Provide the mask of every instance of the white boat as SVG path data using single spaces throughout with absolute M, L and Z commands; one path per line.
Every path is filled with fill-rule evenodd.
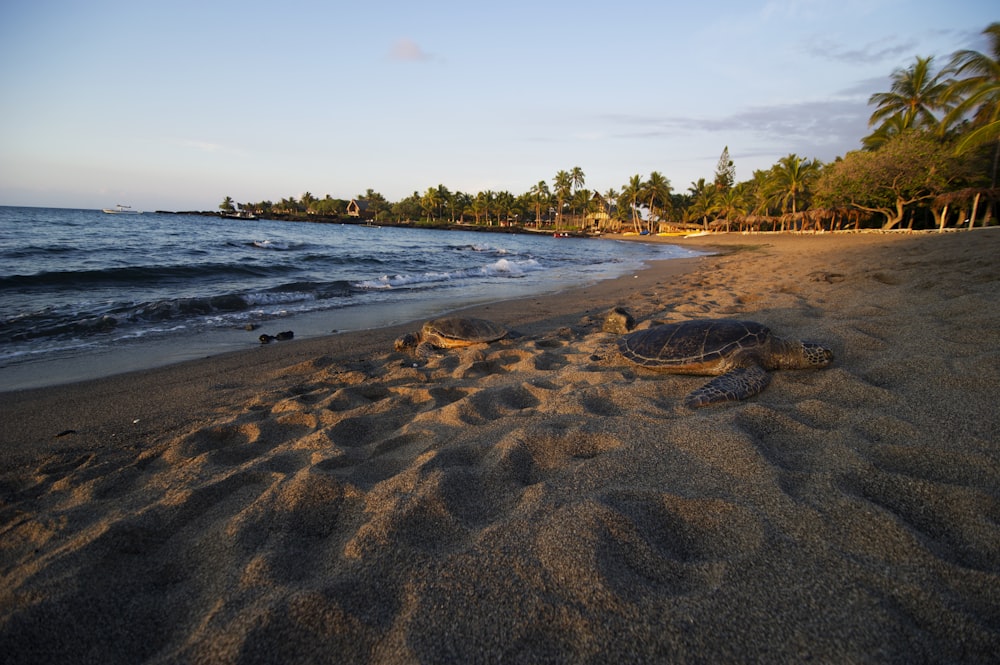
M 116 208 L 112 209 L 102 209 L 102 212 L 109 214 L 142 214 L 142 211 L 138 210 L 134 210 L 128 205 L 117 204 Z

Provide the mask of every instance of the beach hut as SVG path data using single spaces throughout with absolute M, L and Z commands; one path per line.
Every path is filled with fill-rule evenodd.
M 347 206 L 347 212 L 348 216 L 358 218 L 366 218 L 369 205 L 368 200 L 358 199 L 351 199 Z

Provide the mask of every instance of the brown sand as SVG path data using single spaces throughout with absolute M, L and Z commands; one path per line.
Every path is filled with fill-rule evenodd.
M 44 390 L 0 395 L 0 653 L 4 662 L 192 663 L 311 662 L 439 663 L 522 662 L 997 662 L 1000 651 L 1000 290 L 1000 229 L 937 235 L 716 236 L 679 242 L 692 246 L 725 246 L 727 255 L 659 264 L 639 274 L 563 294 L 478 308 L 472 312 L 513 326 L 521 335 L 499 343 L 446 353 L 421 367 L 389 349 L 398 329 L 279 344 L 154 371 Z M 622 304 L 641 321 L 736 316 L 761 320 L 783 336 L 826 341 L 837 357 L 826 371 L 779 371 L 764 394 L 744 402 L 689 411 L 680 402 L 704 378 L 654 375 L 625 366 L 600 326 L 604 311 Z

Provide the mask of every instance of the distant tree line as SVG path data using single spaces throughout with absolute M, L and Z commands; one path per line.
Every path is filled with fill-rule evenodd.
M 585 188 L 585 174 L 579 166 L 557 172 L 550 183 L 542 180 L 521 195 L 506 191 L 454 192 L 440 184 L 391 203 L 372 188 L 352 199 L 362 204 L 354 213 L 365 219 L 422 226 L 464 224 L 550 228 L 557 230 L 654 232 L 678 229 L 800 230 L 878 227 L 884 229 L 985 225 L 995 223 L 1000 161 L 1000 22 L 983 30 L 989 45 L 987 54 L 965 49 L 954 53 L 944 68 L 936 69 L 932 57 L 916 57 L 912 65 L 892 72 L 890 90 L 870 96 L 872 133 L 861 140 L 862 148 L 826 163 L 789 153 L 768 169 L 755 171 L 750 179 L 738 183 L 727 146 L 722 152 L 712 180 L 698 179 L 682 192 L 675 192 L 669 179 L 655 170 L 646 179 L 636 173 L 620 187 L 601 192 Z M 315 197 L 308 192 L 276 202 L 236 203 L 228 196 L 219 208 L 230 213 L 240 209 L 261 216 L 340 221 L 351 216 L 351 200 Z

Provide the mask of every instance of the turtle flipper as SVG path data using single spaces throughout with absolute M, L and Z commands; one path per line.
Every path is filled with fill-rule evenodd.
M 770 378 L 768 372 L 758 365 L 737 368 L 715 378 L 711 381 L 689 394 L 685 399 L 685 406 L 695 408 L 726 401 L 735 401 L 745 399 L 759 393 L 768 385 Z
M 417 345 L 414 351 L 414 355 L 425 360 L 441 354 L 435 345 L 427 341 L 424 341 Z

